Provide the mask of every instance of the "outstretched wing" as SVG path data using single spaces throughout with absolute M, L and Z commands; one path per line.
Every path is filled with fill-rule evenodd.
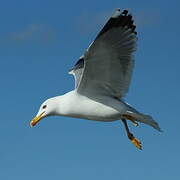
M 74 76 L 75 80 L 75 88 L 77 88 L 80 82 L 82 74 L 84 67 L 84 59 L 82 56 L 77 62 L 74 67 L 69 70 L 69 74 L 72 74 Z
M 104 27 L 100 32 L 93 43 L 90 46 L 85 53 L 83 59 L 83 68 L 81 68 L 81 71 L 78 75 L 77 69 L 73 71 L 75 75 L 78 80 L 78 84 L 77 89 L 78 93 L 85 95 L 91 98 L 101 95 L 112 96 L 112 97 L 121 98 L 127 93 L 131 79 L 132 72 L 134 64 L 133 53 L 136 48 L 136 41 L 137 41 L 135 29 L 136 27 L 133 23 L 132 17 L 126 9 L 121 13 L 118 8 L 111 17 Z

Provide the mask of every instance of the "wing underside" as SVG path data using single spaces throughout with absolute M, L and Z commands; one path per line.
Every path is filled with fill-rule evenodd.
M 71 72 L 75 76 L 76 82 L 76 87 L 78 92 L 91 98 L 92 97 L 100 95 L 112 96 L 116 98 L 121 98 L 127 93 L 131 79 L 134 64 L 133 53 L 136 49 L 136 41 L 137 41 L 135 28 L 137 27 L 133 23 L 132 17 L 127 10 L 120 12 L 120 10 L 116 10 L 114 14 L 111 17 L 97 36 L 94 42 L 90 46 L 85 53 L 82 59 L 80 59 Z

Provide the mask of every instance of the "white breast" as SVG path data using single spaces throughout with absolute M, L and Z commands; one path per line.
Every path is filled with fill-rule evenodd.
M 124 106 L 120 106 L 120 102 L 116 103 L 116 100 L 112 99 L 106 99 L 109 101 L 115 101 L 111 103 L 113 103 L 117 106 L 118 106 L 119 107 L 115 109 L 110 106 L 97 102 L 84 96 L 80 95 L 75 91 L 71 91 L 63 96 L 63 98 L 61 98 L 61 101 L 59 109 L 60 109 L 60 113 L 59 115 L 69 116 L 78 118 L 94 120 L 103 121 L 111 121 L 115 120 L 120 119 L 122 113 L 124 108 Z M 63 110 L 63 115 L 62 113 Z

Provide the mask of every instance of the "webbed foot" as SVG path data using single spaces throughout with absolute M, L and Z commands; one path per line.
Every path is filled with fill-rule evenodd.
M 135 120 L 132 116 L 124 114 L 123 117 L 131 121 L 134 125 L 135 127 L 136 125 L 136 127 L 140 125 L 136 122 L 136 118 Z
M 141 143 L 138 139 L 133 136 L 134 135 L 130 133 L 128 136 L 128 137 L 131 141 L 138 149 L 142 150 L 142 146 Z

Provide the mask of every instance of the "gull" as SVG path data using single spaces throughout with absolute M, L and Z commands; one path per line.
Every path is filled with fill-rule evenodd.
M 134 63 L 134 53 L 136 49 L 137 37 L 136 27 L 132 15 L 126 10 L 121 12 L 120 9 L 116 9 L 115 11 L 97 36 L 77 62 L 72 69 L 68 72 L 73 75 L 75 79 L 75 89 L 63 95 L 54 97 L 51 98 L 42 103 L 37 114 L 30 123 L 31 127 L 36 125 L 42 118 L 55 115 L 62 116 L 67 116 L 75 118 L 85 119 L 106 122 L 121 120 L 125 128 L 127 136 L 137 148 L 142 149 L 141 143 L 130 131 L 127 122 L 131 122 L 136 126 L 138 126 L 138 122 L 144 123 L 151 126 L 160 132 L 161 130 L 157 122 L 149 115 L 144 114 L 138 111 L 126 102 L 123 97 L 127 94 L 131 80 Z

